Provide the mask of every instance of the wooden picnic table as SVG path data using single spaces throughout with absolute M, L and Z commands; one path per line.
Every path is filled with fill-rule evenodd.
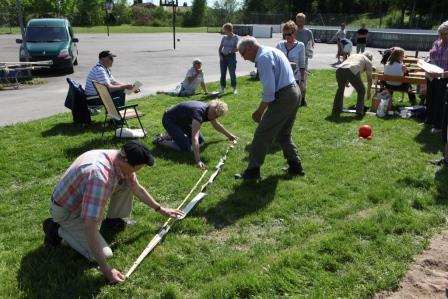
M 413 75 L 409 76 L 396 76 L 384 75 L 384 73 L 374 73 L 372 77 L 376 80 L 387 81 L 391 81 L 396 82 L 413 84 L 420 85 L 426 85 L 426 78 L 421 76 L 417 76 Z
M 412 57 L 408 56 L 404 58 L 403 61 L 405 63 L 417 63 L 419 59 L 422 59 L 417 57 Z

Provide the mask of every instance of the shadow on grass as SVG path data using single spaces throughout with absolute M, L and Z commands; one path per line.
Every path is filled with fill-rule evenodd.
M 107 137 L 108 136 L 101 137 L 101 134 L 99 137 L 90 140 L 75 147 L 69 148 L 66 149 L 66 153 L 67 157 L 75 158 L 84 153 L 91 150 L 98 149 L 120 149 L 127 139 L 122 139 Z
M 200 216 L 205 217 L 208 223 L 213 224 L 216 229 L 221 229 L 234 223 L 245 216 L 253 213 L 268 206 L 270 202 L 274 199 L 278 182 L 278 181 L 285 176 L 275 175 L 259 181 L 247 182 L 243 181 L 240 185 L 236 186 L 232 193 L 225 199 L 219 202 L 216 206 L 204 211 L 196 211 Z
M 92 268 L 93 264 L 84 259 L 76 253 L 61 246 L 53 249 L 49 249 L 42 246 L 30 252 L 22 258 L 17 277 L 19 287 L 24 293 L 26 298 L 89 298 L 94 297 L 99 292 L 100 288 L 107 284 L 104 276 L 100 275 L 93 276 L 85 271 Z
M 41 132 L 42 137 L 47 137 L 63 135 L 66 136 L 74 136 L 82 134 L 86 132 L 92 132 L 96 133 L 101 134 L 102 130 L 102 123 L 93 122 L 89 125 L 78 124 L 71 122 L 69 123 L 58 123 L 51 128 Z M 105 133 L 107 135 L 107 127 Z
M 192 152 L 179 152 L 160 146 L 156 146 L 150 151 L 155 158 L 159 158 L 165 160 L 170 160 L 175 162 L 179 164 L 188 164 L 195 165 Z M 212 141 L 206 141 L 205 144 L 200 147 L 200 151 L 203 152 L 207 149 L 207 147 L 214 144 L 224 142 L 228 142 L 225 140 L 216 140 Z M 201 157 L 202 161 L 207 164 L 209 161 L 205 157 Z
M 435 177 L 435 181 L 436 189 L 437 193 L 435 195 L 435 199 L 437 204 L 439 204 L 448 205 L 448 183 L 447 185 L 448 177 L 448 168 L 447 166 L 443 166 L 436 172 Z
M 335 115 L 331 114 L 326 117 L 325 118 L 326 121 L 336 123 L 347 123 L 355 121 L 358 121 L 362 119 L 362 117 L 355 115 L 357 114 L 339 115 Z
M 280 145 L 277 141 L 274 141 L 270 146 L 266 155 L 270 155 L 275 154 L 282 151 L 282 149 Z M 251 143 L 248 144 L 246 144 L 245 148 L 245 152 L 249 153 L 243 158 L 243 161 L 249 162 L 249 156 L 251 147 Z M 297 145 L 294 141 L 294 139 L 293 138 L 293 142 Z
M 440 152 L 443 148 L 442 143 L 442 139 L 440 135 L 440 133 L 435 134 L 431 133 L 431 129 L 427 126 L 424 126 L 414 139 L 415 139 L 415 141 L 422 145 L 421 150 L 428 153 L 436 153 Z

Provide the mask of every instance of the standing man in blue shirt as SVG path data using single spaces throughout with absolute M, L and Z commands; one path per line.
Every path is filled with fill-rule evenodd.
M 241 40 L 238 45 L 238 51 L 244 59 L 256 63 L 260 79 L 263 86 L 263 90 L 262 99 L 257 109 L 252 115 L 253 120 L 259 124 L 255 132 L 251 146 L 248 167 L 242 174 L 237 174 L 235 178 L 250 179 L 256 179 L 260 178 L 260 168 L 271 145 L 274 140 L 278 142 L 283 150 L 283 154 L 289 166 L 286 170 L 288 174 L 296 176 L 303 176 L 304 174 L 296 145 L 292 141 L 291 133 L 295 122 L 296 116 L 301 100 L 301 94 L 299 89 L 296 84 L 293 72 L 289 62 L 285 55 L 279 50 L 274 48 L 261 46 L 254 37 L 246 37 Z

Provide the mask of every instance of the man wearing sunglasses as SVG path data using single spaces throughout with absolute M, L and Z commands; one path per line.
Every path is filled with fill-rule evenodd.
M 94 66 L 90 72 L 87 77 L 85 88 L 86 95 L 87 97 L 96 96 L 97 94 L 92 82 L 94 80 L 106 85 L 108 88 L 114 101 L 117 106 L 125 106 L 125 95 L 124 90 L 128 89 L 129 90 L 133 89 L 133 84 L 127 84 L 117 81 L 113 76 L 110 69 L 112 67 L 115 55 L 108 50 L 104 50 L 99 53 L 99 62 Z M 100 99 L 89 100 L 89 106 L 97 105 L 101 107 L 102 103 Z M 137 90 L 135 92 L 137 93 L 141 90 Z

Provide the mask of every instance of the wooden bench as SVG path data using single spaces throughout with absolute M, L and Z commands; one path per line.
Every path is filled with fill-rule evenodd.
M 417 76 L 396 76 L 386 75 L 379 73 L 376 73 L 372 74 L 372 76 L 373 80 L 372 84 L 372 88 L 377 92 L 379 92 L 382 86 L 382 82 L 388 81 L 418 85 L 422 85 L 426 86 L 426 79 L 425 77 Z M 410 93 L 416 94 L 420 93 L 417 91 L 422 89 L 418 89 L 416 90 L 411 90 Z M 402 93 L 402 94 L 401 98 L 403 99 L 404 91 L 398 91 Z M 392 92 L 397 90 L 391 90 Z M 423 89 L 426 90 L 426 88 Z

